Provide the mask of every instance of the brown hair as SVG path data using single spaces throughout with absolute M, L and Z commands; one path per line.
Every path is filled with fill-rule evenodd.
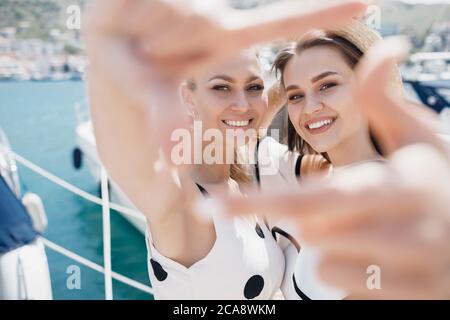
M 350 67 L 354 69 L 363 56 L 363 52 L 354 44 L 345 38 L 331 31 L 313 31 L 305 35 L 298 40 L 293 42 L 288 45 L 278 53 L 274 61 L 272 68 L 280 78 L 281 83 L 284 87 L 284 80 L 283 75 L 286 66 L 293 56 L 297 55 L 304 50 L 320 46 L 324 46 L 333 48 L 337 50 L 345 60 Z M 287 125 L 287 139 L 289 150 L 305 154 L 317 153 L 296 131 L 288 116 Z M 379 149 L 378 144 L 372 135 L 371 136 L 372 141 L 377 151 L 380 152 Z M 322 154 L 328 161 L 329 159 L 326 153 Z

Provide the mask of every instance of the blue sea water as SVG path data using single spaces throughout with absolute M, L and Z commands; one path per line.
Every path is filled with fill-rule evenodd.
M 0 126 L 8 137 L 14 151 L 52 173 L 92 194 L 97 194 L 98 186 L 85 166 L 77 172 L 72 166 L 71 153 L 76 144 L 75 136 L 76 118 L 74 104 L 85 101 L 84 82 L 0 82 Z M 85 200 L 67 191 L 43 178 L 19 164 L 19 172 L 23 191 L 31 191 L 39 195 L 43 200 L 49 222 L 48 230 L 43 235 L 48 239 L 80 255 L 101 265 L 103 264 L 102 221 L 101 207 Z M 47 255 L 49 261 L 54 299 L 104 299 L 104 282 L 102 274 L 87 268 L 47 248 Z M 113 270 L 140 282 L 150 285 L 147 274 L 145 238 L 116 212 L 111 213 L 112 242 L 112 264 Z M 113 280 L 114 299 L 154 299 L 150 295 Z M 69 290 L 66 282 L 69 278 L 68 268 L 73 265 L 79 266 L 81 270 L 81 289 Z

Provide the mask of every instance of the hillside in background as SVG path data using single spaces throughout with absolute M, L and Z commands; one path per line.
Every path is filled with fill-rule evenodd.
M 383 27 L 393 28 L 391 26 L 397 26 L 399 32 L 404 33 L 413 34 L 419 38 L 423 38 L 435 22 L 438 23 L 446 21 L 450 23 L 450 5 L 438 4 L 431 5 L 421 4 L 407 4 L 402 2 L 390 0 L 392 1 L 384 1 L 384 5 L 382 7 L 382 13 L 381 20 Z
M 0 29 L 6 27 L 14 27 L 23 30 L 17 35 L 22 38 L 26 38 L 35 37 L 45 39 L 49 37 L 49 31 L 55 28 L 65 30 L 65 22 L 67 18 L 66 10 L 69 5 L 78 5 L 82 6 L 85 0 L 0 0 Z
M 47 38 L 50 30 L 54 28 L 65 29 L 65 22 L 67 18 L 66 9 L 70 4 L 76 4 L 81 6 L 90 0 L 0 0 L 0 28 L 12 26 L 18 28 L 28 24 L 29 28 L 22 28 L 23 31 L 17 36 L 22 37 L 32 37 Z M 423 39 L 425 34 L 428 32 L 433 23 L 441 21 L 450 21 L 450 5 L 439 5 L 407 4 L 397 1 L 388 0 L 383 3 L 381 21 L 384 29 L 407 33 L 415 36 L 419 39 Z M 274 0 L 229 0 L 235 4 L 241 2 L 250 7 L 259 1 L 266 2 L 271 2 Z

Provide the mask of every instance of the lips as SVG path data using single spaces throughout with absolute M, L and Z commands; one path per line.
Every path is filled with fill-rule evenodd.
M 336 120 L 336 117 L 322 117 L 314 119 L 307 121 L 304 125 L 304 127 L 312 134 L 317 134 L 322 133 L 326 131 L 333 125 Z

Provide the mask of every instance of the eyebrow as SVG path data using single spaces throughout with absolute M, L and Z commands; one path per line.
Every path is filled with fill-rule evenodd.
M 210 81 L 218 79 L 226 81 L 232 83 L 236 82 L 235 81 L 233 78 L 226 75 L 216 75 L 209 79 L 208 81 Z M 257 80 L 262 80 L 259 76 L 253 75 L 251 76 L 250 76 L 246 79 L 246 83 L 248 83 Z
M 219 79 L 224 80 L 228 82 L 232 83 L 236 82 L 231 77 L 224 75 L 217 75 L 215 76 L 214 76 L 207 81 L 209 81 L 216 80 L 214 79 Z
M 311 80 L 312 83 L 318 82 L 320 80 L 331 75 L 335 75 L 339 73 L 332 71 L 328 71 L 326 72 L 325 72 L 316 76 L 313 78 Z
M 339 73 L 332 71 L 328 71 L 323 73 L 322 73 L 312 78 L 311 81 L 313 83 L 320 81 L 322 79 L 332 75 L 336 75 Z M 289 85 L 285 90 L 287 91 L 299 89 L 299 86 L 295 85 Z
M 252 82 L 256 80 L 262 80 L 261 77 L 254 75 L 250 76 L 249 76 L 246 81 L 246 83 L 248 83 Z
M 299 89 L 299 86 L 295 85 L 290 85 L 285 89 L 287 93 L 287 91 L 289 91 Z

